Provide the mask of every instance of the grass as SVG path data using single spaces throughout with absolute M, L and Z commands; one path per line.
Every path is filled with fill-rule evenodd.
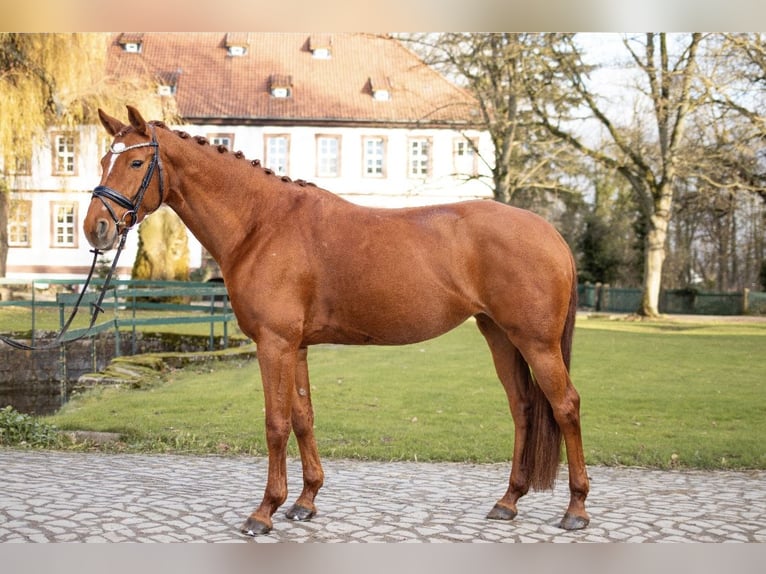
M 766 468 L 766 353 L 766 324 L 727 324 L 657 322 L 645 323 L 588 319 L 579 321 L 574 348 L 573 379 L 582 399 L 583 440 L 588 464 L 635 465 L 662 468 Z M 510 460 L 513 429 L 503 389 L 496 380 L 487 348 L 474 325 L 468 323 L 436 340 L 403 347 L 313 347 L 309 354 L 318 446 L 322 456 L 387 460 L 456 461 L 494 462 Z M 265 454 L 263 397 L 256 363 L 243 361 L 193 367 L 169 373 L 163 381 L 141 390 L 101 389 L 80 397 L 46 421 L 64 429 L 120 432 L 125 438 L 116 448 L 145 451 Z M 298 449 L 292 440 L 289 453 L 296 457 Z
M 677 466 L 700 468 L 766 468 L 766 356 L 763 352 L 766 332 L 766 325 L 659 324 L 585 323 L 578 331 L 576 362 L 573 373 L 583 399 L 582 409 L 586 458 L 602 464 L 625 464 L 665 468 Z

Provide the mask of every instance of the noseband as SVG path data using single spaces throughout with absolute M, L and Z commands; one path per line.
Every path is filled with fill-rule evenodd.
M 149 126 L 153 136 L 151 142 L 140 143 L 119 149 L 115 149 L 114 145 L 110 146 L 110 153 L 117 154 L 143 147 L 150 147 L 154 148 L 152 159 L 142 181 L 138 191 L 132 199 L 125 195 L 105 185 L 100 185 L 94 188 L 92 197 L 100 199 L 112 218 L 120 233 L 125 233 L 137 223 L 139 210 L 143 201 L 144 196 L 156 168 L 158 173 L 159 202 L 154 211 L 162 205 L 164 194 L 164 189 L 162 167 L 159 151 L 159 147 L 153 126 Z M 108 201 L 113 202 L 126 210 L 122 217 L 118 218 L 114 210 Z M 130 215 L 130 224 L 125 220 Z

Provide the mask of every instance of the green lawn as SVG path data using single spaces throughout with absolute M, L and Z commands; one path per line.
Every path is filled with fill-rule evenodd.
M 588 463 L 697 468 L 766 468 L 766 324 L 637 323 L 587 318 L 578 322 L 574 348 L 573 379 L 582 397 L 583 440 Z M 474 325 L 468 323 L 442 337 L 420 344 L 401 347 L 312 347 L 309 356 L 319 449 L 323 456 L 395 460 L 506 461 L 511 456 L 513 428 L 504 394 L 492 368 L 489 352 Z M 188 368 L 168 374 L 163 381 L 140 390 L 115 389 L 99 390 L 74 400 L 47 421 L 65 428 L 123 432 L 125 441 L 115 448 L 137 450 L 265 454 L 263 399 L 257 364 L 243 361 Z M 291 455 L 297 455 L 297 448 L 291 443 Z

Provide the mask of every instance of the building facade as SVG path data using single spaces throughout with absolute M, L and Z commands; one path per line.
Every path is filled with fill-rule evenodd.
M 478 109 L 473 97 L 432 70 L 394 38 L 374 34 L 228 33 L 120 33 L 111 35 L 108 56 L 108 73 L 118 77 L 142 74 L 157 85 L 157 97 L 171 104 L 183 121 L 175 127 L 258 160 L 277 173 L 310 181 L 356 203 L 379 207 L 404 207 L 492 197 L 486 182 L 491 170 L 481 159 L 492 157 L 490 135 L 478 127 Z M 93 187 L 99 183 L 100 161 L 110 143 L 101 127 L 88 125 L 73 131 L 51 129 L 45 146 L 36 151 L 31 162 L 6 170 L 10 188 L 8 277 L 79 277 L 86 272 L 91 258 L 81 228 Z M 137 234 L 131 233 L 120 263 L 120 275 L 128 278 L 137 247 Z M 191 269 L 204 265 L 205 252 L 190 234 Z M 105 110 L 117 118 L 125 116 L 125 110 Z

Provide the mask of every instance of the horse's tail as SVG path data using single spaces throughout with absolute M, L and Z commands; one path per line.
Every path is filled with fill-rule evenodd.
M 572 258 L 572 280 L 569 304 L 564 330 L 561 340 L 561 350 L 564 363 L 568 372 L 570 371 L 571 361 L 571 356 L 578 299 L 578 295 L 577 274 L 574 261 Z
M 528 469 L 531 487 L 536 490 L 549 490 L 553 488 L 558 471 L 561 452 L 562 432 L 554 417 L 550 403 L 539 386 L 535 383 L 533 373 L 526 368 L 527 377 L 525 393 L 528 402 L 531 406 L 526 439 L 522 456 L 522 464 Z M 577 305 L 577 288 L 576 273 L 573 277 L 569 305 L 563 333 L 561 339 L 561 352 L 567 371 L 569 371 L 571 362 L 571 354 Z

